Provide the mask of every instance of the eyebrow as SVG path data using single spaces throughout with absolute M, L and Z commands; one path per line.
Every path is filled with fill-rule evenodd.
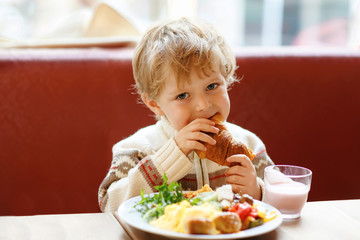
M 224 80 L 222 79 L 226 80 L 225 79 L 221 74 L 219 75 L 213 75 L 213 77 L 209 77 L 205 79 L 208 79 L 208 82 L 219 81 Z
M 177 89 L 173 91 L 169 91 L 167 94 L 168 96 L 172 96 L 182 94 L 180 93 L 188 92 L 188 89 L 185 87 L 181 88 L 178 86 L 182 85 L 186 86 L 188 84 L 184 83 L 184 84 L 179 83 L 181 84 L 176 84 L 176 87 Z M 220 81 L 224 80 L 225 82 L 225 78 L 220 74 L 221 75 L 215 75 L 215 74 L 210 77 L 211 76 L 207 76 L 201 79 L 202 80 L 207 81 L 205 82 L 211 83 Z
M 185 89 L 181 89 L 177 88 L 177 90 L 171 91 L 168 92 L 167 95 L 170 96 L 178 95 L 182 93 L 187 92 L 187 90 Z

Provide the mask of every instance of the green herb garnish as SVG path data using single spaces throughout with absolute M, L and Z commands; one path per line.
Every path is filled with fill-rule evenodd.
M 148 222 L 159 217 L 164 214 L 165 205 L 166 206 L 170 204 L 177 203 L 185 199 L 186 199 L 182 192 L 182 188 L 181 184 L 177 182 L 173 182 L 168 185 L 167 180 L 166 174 L 164 172 L 163 179 L 163 184 L 159 186 L 155 186 L 155 189 L 159 191 L 152 196 L 146 195 L 145 197 L 143 189 L 141 191 L 141 201 L 133 206 L 143 215 L 143 219 Z

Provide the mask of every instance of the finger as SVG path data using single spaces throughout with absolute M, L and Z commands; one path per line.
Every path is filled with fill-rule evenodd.
M 243 167 L 239 165 L 236 166 L 228 168 L 225 172 L 225 176 L 228 177 L 232 175 L 245 176 L 248 171 Z
M 209 135 L 205 133 L 201 132 L 195 132 L 189 135 L 192 135 L 189 137 L 193 140 L 198 141 L 205 143 L 207 143 L 211 145 L 215 145 L 216 144 L 216 140 L 214 139 Z
M 183 147 L 184 149 L 193 150 L 206 151 L 206 149 L 205 145 L 197 141 L 189 140 L 190 141 L 185 141 L 187 142 L 183 144 Z
M 235 182 L 230 179 L 226 179 L 226 183 L 231 185 L 233 190 L 233 192 L 238 192 L 238 193 L 240 192 L 249 194 L 249 186 L 244 183 L 246 182 L 239 181 L 235 181 Z M 244 180 L 243 178 L 242 180 Z
M 189 130 L 193 132 L 202 132 L 211 133 L 215 133 L 215 134 L 219 132 L 219 129 L 215 127 L 215 124 L 211 121 L 207 119 L 200 119 L 197 121 L 195 120 L 188 125 Z
M 226 178 L 225 182 L 229 184 L 236 185 L 245 186 L 245 179 L 247 179 L 243 176 L 239 175 L 231 175 L 227 177 Z
M 256 172 L 255 168 L 252 164 L 245 166 L 246 165 L 241 165 L 237 162 L 234 162 L 240 165 L 230 166 L 225 172 L 226 177 L 227 176 L 233 175 L 246 176 L 244 177 L 251 175 L 251 174 Z
M 203 127 L 202 125 L 201 132 L 209 133 L 213 133 L 216 134 L 220 131 L 217 127 L 208 125 L 204 125 Z
M 226 160 L 231 163 L 238 163 L 242 166 L 246 167 L 247 168 L 252 167 L 252 163 L 250 159 L 244 154 L 235 154 L 237 155 L 233 155 L 227 158 Z
M 191 141 L 191 143 L 190 141 L 191 145 L 190 149 L 202 151 L 206 151 L 206 149 L 207 149 L 205 145 L 197 141 Z
M 229 181 L 229 179 L 226 179 L 226 183 L 232 186 L 232 189 L 234 193 L 237 193 L 244 192 L 245 188 L 246 189 L 245 185 L 240 184 L 236 182 Z
M 242 193 L 249 194 L 251 196 L 256 197 L 254 198 L 259 199 L 261 195 L 260 196 L 256 196 L 257 193 L 255 192 L 258 192 L 258 194 L 262 194 L 261 193 L 257 191 L 259 190 L 260 192 L 260 188 L 257 190 L 255 186 L 247 185 L 240 183 L 235 183 L 228 181 L 230 182 L 226 182 L 232 186 L 232 189 L 234 193 Z
M 238 193 L 243 194 L 241 193 L 246 193 L 246 191 L 245 187 L 240 185 L 232 184 L 232 190 L 234 193 Z

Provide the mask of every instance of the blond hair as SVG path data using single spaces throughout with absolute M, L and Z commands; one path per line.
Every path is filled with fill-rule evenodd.
M 210 24 L 193 22 L 186 18 L 180 18 L 182 19 L 169 21 L 155 26 L 149 30 L 142 38 L 136 47 L 132 64 L 135 81 L 135 88 L 140 95 L 144 93 L 148 95 L 151 99 L 156 99 L 160 93 L 164 82 L 168 75 L 166 71 L 169 69 L 174 72 L 178 82 L 184 80 L 189 81 L 188 77 L 189 73 L 192 68 L 207 69 L 220 72 L 226 80 L 227 86 L 230 86 L 236 79 L 234 74 L 236 67 L 235 57 L 225 40 Z

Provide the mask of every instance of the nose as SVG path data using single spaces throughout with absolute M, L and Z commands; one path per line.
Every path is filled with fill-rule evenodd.
M 205 94 L 200 94 L 196 99 L 195 103 L 196 105 L 196 111 L 203 111 L 207 109 L 211 106 L 211 104 L 208 98 Z

